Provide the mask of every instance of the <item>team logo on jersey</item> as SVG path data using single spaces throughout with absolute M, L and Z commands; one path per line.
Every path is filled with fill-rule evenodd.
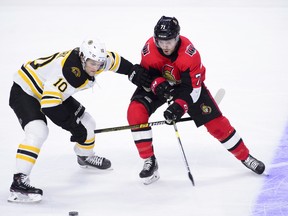
M 142 54 L 145 56 L 150 53 L 149 47 L 149 43 L 145 44 L 142 50 Z
M 76 77 L 80 77 L 81 76 L 81 72 L 79 68 L 75 67 L 71 67 L 71 71 Z
M 181 83 L 181 80 L 176 80 L 175 76 L 173 75 L 174 67 L 170 65 L 167 65 L 167 64 L 163 66 L 162 70 L 162 74 L 165 79 L 174 84 L 177 84 Z
M 204 104 L 201 104 L 200 107 L 202 111 L 202 114 L 205 115 L 210 114 L 212 112 L 212 108 L 211 107 Z
M 191 56 L 193 56 L 196 52 L 196 51 L 195 47 L 191 44 L 189 44 L 186 48 L 185 53 Z

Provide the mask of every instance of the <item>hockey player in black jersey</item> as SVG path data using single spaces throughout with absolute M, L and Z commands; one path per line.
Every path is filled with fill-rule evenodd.
M 96 76 L 105 71 L 114 71 L 114 72 L 127 75 L 131 73 L 135 67 L 128 61 L 114 52 L 106 51 L 104 43 L 97 39 L 90 38 L 82 42 L 80 47 L 68 51 L 56 53 L 50 56 L 27 62 L 23 65 L 14 76 L 13 83 L 10 94 L 9 104 L 14 111 L 24 131 L 25 135 L 24 139 L 19 144 L 16 156 L 16 169 L 10 189 L 10 195 L 7 201 L 16 202 L 33 202 L 42 200 L 43 191 L 30 185 L 29 180 L 29 176 L 40 152 L 41 147 L 48 135 L 47 117 L 57 125 L 71 133 L 71 141 L 75 143 L 74 150 L 77 156 L 77 160 L 80 166 L 102 169 L 107 169 L 111 167 L 111 162 L 106 158 L 95 155 L 94 151 L 95 133 L 94 135 L 95 121 L 91 115 L 85 111 L 85 107 L 71 96 L 79 91 L 91 88 L 95 83 Z

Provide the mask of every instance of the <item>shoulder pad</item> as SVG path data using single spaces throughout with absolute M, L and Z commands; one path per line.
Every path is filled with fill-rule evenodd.
M 79 55 L 79 50 L 80 49 L 76 48 L 72 50 L 71 50 L 66 59 L 62 59 L 64 60 L 62 72 L 63 72 L 63 75 L 70 85 L 74 87 L 75 88 L 77 88 L 84 84 L 89 78 L 88 74 L 83 70 L 81 62 Z

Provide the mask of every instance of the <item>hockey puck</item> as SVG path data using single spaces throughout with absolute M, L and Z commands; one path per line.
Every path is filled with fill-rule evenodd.
M 76 211 L 71 211 L 70 213 L 69 211 L 69 216 L 78 216 L 78 212 Z

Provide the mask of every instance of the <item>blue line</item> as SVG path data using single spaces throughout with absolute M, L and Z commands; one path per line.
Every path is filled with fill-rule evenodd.
M 278 147 L 269 171 L 269 176 L 266 176 L 262 190 L 258 198 L 255 206 L 252 212 L 251 216 L 288 216 L 288 124 L 287 124 L 282 137 L 280 141 L 280 145 Z

